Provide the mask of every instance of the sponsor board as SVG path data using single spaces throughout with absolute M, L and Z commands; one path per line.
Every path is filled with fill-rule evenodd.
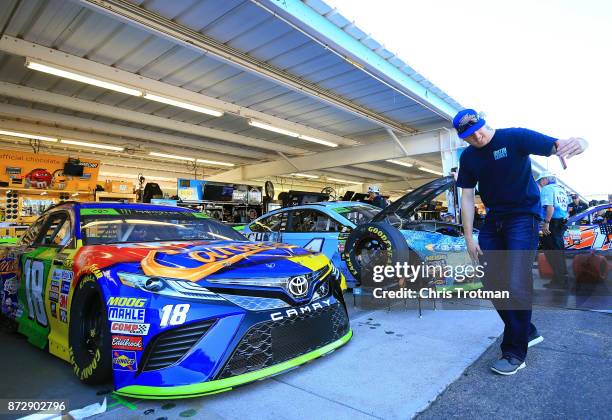
M 122 297 L 109 297 L 107 303 L 108 306 L 130 307 L 141 308 L 145 306 L 148 300 L 144 298 Z
M 139 308 L 132 308 L 122 307 L 108 306 L 108 319 L 111 321 L 121 321 L 141 323 L 145 322 L 145 309 Z
M 117 370 L 135 372 L 137 369 L 137 364 L 136 355 L 135 351 L 113 350 L 112 353 L 112 366 L 114 370 Z
M 122 350 L 143 350 L 143 337 L 139 336 L 112 335 L 112 348 Z
M 111 323 L 111 333 L 113 334 L 115 333 L 133 335 L 147 335 L 151 324 L 139 323 L 115 322 L 117 321 Z

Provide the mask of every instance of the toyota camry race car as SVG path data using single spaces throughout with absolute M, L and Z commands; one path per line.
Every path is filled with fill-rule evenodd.
M 263 215 L 244 227 L 241 231 L 247 238 L 253 241 L 270 241 L 287 243 L 325 254 L 342 272 L 346 278 L 347 286 L 353 288 L 356 284 L 356 280 L 348 270 L 342 259 L 342 253 L 345 241 L 349 233 L 358 225 L 366 222 L 380 212 L 380 208 L 361 202 L 344 202 L 323 202 L 285 208 L 272 211 Z
M 349 270 L 354 277 L 363 283 L 364 280 L 371 281 L 371 270 L 374 265 L 393 265 L 406 262 L 415 267 L 441 267 L 428 271 L 420 270 L 429 274 L 425 279 L 438 287 L 450 290 L 458 286 L 463 289 L 478 288 L 482 286 L 468 253 L 461 225 L 437 220 L 427 220 L 419 217 L 418 212 L 426 207 L 436 197 L 446 195 L 447 202 L 458 203 L 454 178 L 450 176 L 432 181 L 408 193 L 377 214 L 368 222 L 358 225 L 349 235 L 344 246 L 343 257 Z M 473 237 L 477 238 L 478 232 L 475 228 Z
M 324 255 L 291 245 L 267 242 L 249 242 L 238 232 L 197 212 L 176 207 L 102 203 L 66 203 L 49 210 L 34 223 L 17 245 L 0 248 L 2 312 L 32 344 L 71 363 L 77 376 L 86 383 L 101 383 L 113 378 L 117 394 L 145 398 L 181 398 L 220 392 L 297 366 L 342 346 L 352 337 L 342 293 L 343 276 Z

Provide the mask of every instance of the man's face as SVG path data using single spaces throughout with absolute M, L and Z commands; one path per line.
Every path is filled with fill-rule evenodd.
M 477 148 L 481 148 L 485 146 L 485 145 L 489 143 L 490 139 L 489 133 L 485 125 L 479 129 L 469 136 L 463 139 L 468 143 L 473 146 Z
M 372 191 L 368 192 L 368 196 L 371 200 L 372 199 L 374 198 L 376 194 Z
M 538 184 L 540 185 L 540 189 L 541 188 L 547 185 L 549 182 L 547 178 L 544 178 L 540 180 L 539 179 Z
M 573 203 L 576 205 L 580 204 L 579 203 L 579 199 L 578 197 L 574 197 L 573 199 Z

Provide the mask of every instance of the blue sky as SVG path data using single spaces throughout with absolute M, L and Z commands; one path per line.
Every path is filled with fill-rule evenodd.
M 560 138 L 575 136 L 587 138 L 591 146 L 583 155 L 570 159 L 568 170 L 562 171 L 557 159 L 538 159 L 571 186 L 586 195 L 612 193 L 612 105 L 612 2 L 603 0 L 561 1 L 546 0 L 478 1 L 429 0 L 425 1 L 384 0 L 326 0 L 333 7 L 337 7 L 342 14 L 389 49 L 462 104 L 486 113 L 488 122 L 495 127 L 519 126 L 529 128 Z

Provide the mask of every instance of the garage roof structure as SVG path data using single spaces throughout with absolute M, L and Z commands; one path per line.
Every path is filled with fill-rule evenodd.
M 7 0 L 0 15 L 0 139 L 3 147 L 20 148 L 41 147 L 52 152 L 102 159 L 102 176 L 134 176 L 142 171 L 148 179 L 172 182 L 179 176 L 233 182 L 250 182 L 268 179 L 280 180 L 300 189 L 319 189 L 325 185 L 348 186 L 357 183 L 381 183 L 390 191 L 403 191 L 441 174 L 440 148 L 456 146 L 456 137 L 449 120 L 462 106 L 321 0 L 269 0 L 74 0 Z M 55 142 L 19 138 L 9 133 L 23 133 L 56 138 Z M 115 146 L 114 150 L 95 148 L 90 144 Z

